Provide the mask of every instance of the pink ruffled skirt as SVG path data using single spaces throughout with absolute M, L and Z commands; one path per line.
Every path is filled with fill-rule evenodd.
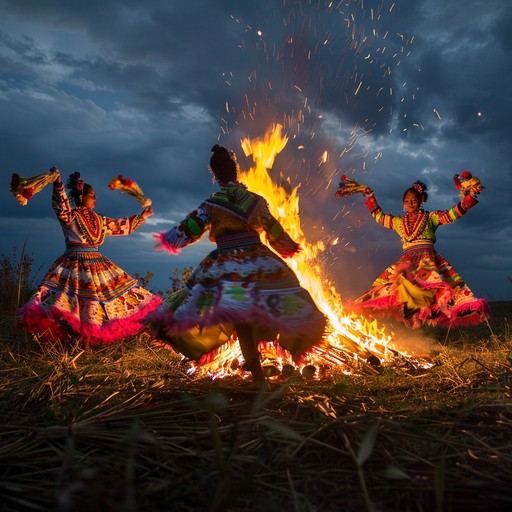
M 125 272 L 100 253 L 96 247 L 71 247 L 53 263 L 38 289 L 27 304 L 20 308 L 17 313 L 18 326 L 49 341 L 67 341 L 78 339 L 90 345 L 103 345 L 112 343 L 136 334 L 144 328 L 142 321 L 145 316 L 161 304 L 161 299 L 139 285 L 138 281 Z

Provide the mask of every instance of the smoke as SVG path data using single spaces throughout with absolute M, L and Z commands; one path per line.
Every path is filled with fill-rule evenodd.
M 440 346 L 437 340 L 423 332 L 419 329 L 413 330 L 401 325 L 394 324 L 390 332 L 392 332 L 392 345 L 400 352 L 419 357 L 427 357 L 440 348 Z

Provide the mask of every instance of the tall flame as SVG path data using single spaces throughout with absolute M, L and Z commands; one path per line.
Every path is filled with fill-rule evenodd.
M 301 245 L 302 250 L 287 262 L 295 272 L 302 286 L 309 291 L 319 308 L 328 318 L 328 335 L 310 353 L 306 366 L 315 369 L 336 367 L 347 373 L 363 371 L 376 373 L 375 365 L 394 359 L 400 353 L 391 346 L 391 337 L 374 321 L 369 321 L 363 317 L 344 311 L 342 299 L 321 268 L 318 257 L 325 249 L 323 242 L 309 243 L 300 226 L 298 186 L 289 191 L 273 182 L 267 171 L 272 168 L 275 158 L 286 146 L 288 139 L 282 132 L 282 125 L 276 124 L 261 138 L 252 139 L 245 138 L 240 143 L 246 156 L 251 155 L 255 165 L 245 172 L 240 172 L 239 179 L 251 190 L 266 198 L 270 210 L 290 236 Z M 242 357 L 237 343 L 226 343 L 222 350 L 208 366 L 207 372 L 219 377 L 238 367 L 232 363 Z M 263 358 L 281 366 L 292 361 L 283 359 L 282 353 L 272 353 L 272 344 L 266 344 L 262 348 Z
M 297 275 L 302 286 L 308 290 L 318 306 L 327 317 L 330 325 L 329 333 L 324 341 L 313 353 L 331 364 L 348 364 L 352 367 L 362 357 L 366 362 L 372 355 L 385 360 L 394 357 L 394 351 L 389 350 L 390 337 L 384 333 L 384 329 L 379 327 L 375 321 L 371 322 L 362 317 L 345 313 L 341 297 L 334 287 L 325 276 L 318 257 L 325 249 L 323 242 L 309 243 L 302 231 L 299 210 L 298 185 L 290 192 L 286 192 L 284 188 L 273 183 L 268 173 L 272 167 L 277 154 L 281 152 L 288 142 L 288 138 L 282 135 L 282 125 L 276 124 L 267 132 L 263 138 L 254 140 L 244 139 L 241 144 L 246 156 L 251 155 L 256 165 L 240 176 L 240 180 L 246 184 L 250 190 L 258 193 L 267 199 L 270 210 L 294 240 L 300 244 L 303 250 L 287 261 Z

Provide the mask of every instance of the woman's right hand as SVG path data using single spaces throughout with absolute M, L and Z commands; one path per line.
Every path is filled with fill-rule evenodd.
M 55 166 L 53 166 L 50 170 L 50 172 L 56 174 L 56 177 L 54 181 L 57 185 L 61 185 L 62 183 L 61 176 L 60 178 L 60 173 L 57 167 Z
M 153 215 L 154 213 L 154 211 L 151 205 L 143 209 L 141 216 L 142 216 L 144 220 Z

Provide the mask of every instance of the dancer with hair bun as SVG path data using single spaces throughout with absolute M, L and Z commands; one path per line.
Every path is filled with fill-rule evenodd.
M 51 266 L 39 287 L 28 303 L 17 311 L 17 325 L 25 330 L 49 341 L 69 342 L 77 339 L 85 345 L 106 345 L 136 334 L 143 329 L 142 319 L 161 304 L 161 299 L 139 285 L 138 280 L 129 275 L 100 253 L 99 248 L 107 236 L 121 236 L 128 235 L 140 227 L 153 212 L 152 206 L 145 207 L 141 213 L 128 217 L 115 219 L 106 217 L 95 212 L 96 195 L 93 187 L 82 180 L 78 171 L 70 175 L 67 186 L 76 208 L 71 208 L 58 168 L 52 168 L 51 172 L 57 174 L 53 184 L 52 206 L 62 227 L 67 250 Z
M 170 231 L 154 235 L 159 242 L 158 249 L 177 255 L 182 248 L 197 242 L 208 232 L 210 240 L 218 246 L 204 258 L 192 273 L 184 288 L 173 295 L 156 311 L 148 314 L 148 324 L 160 340 L 166 341 L 189 358 L 202 363 L 209 362 L 218 349 L 236 332 L 245 363 L 243 368 L 252 373 L 254 381 L 265 381 L 260 361 L 258 346 L 259 341 L 278 341 L 279 345 L 289 351 L 295 360 L 323 339 L 326 319 L 316 306 L 308 292 L 301 287 L 293 271 L 281 258 L 293 257 L 300 249 L 271 214 L 264 198 L 248 190 L 246 186 L 237 180 L 238 166 L 235 155 L 219 145 L 212 147 L 213 154 L 210 160 L 210 169 L 220 188 Z M 271 246 L 281 257 L 261 242 L 260 233 L 264 233 Z
M 360 191 L 366 198 L 365 205 L 377 223 L 396 232 L 400 237 L 404 254 L 375 279 L 371 288 L 354 301 L 354 309 L 375 315 L 386 316 L 402 322 L 409 327 L 416 328 L 424 324 L 444 326 L 448 327 L 474 325 L 487 320 L 490 312 L 489 305 L 485 299 L 475 298 L 472 292 L 459 274 L 434 247 L 436 237 L 435 233 L 438 227 L 451 223 L 459 219 L 478 203 L 477 196 L 484 188 L 476 177 L 466 171 L 454 177 L 455 184 L 460 193 L 460 202 L 450 209 L 430 212 L 421 208 L 428 198 L 426 185 L 418 180 L 403 193 L 404 216 L 397 216 L 383 213 L 371 189 L 343 176 L 337 196 L 347 196 Z

